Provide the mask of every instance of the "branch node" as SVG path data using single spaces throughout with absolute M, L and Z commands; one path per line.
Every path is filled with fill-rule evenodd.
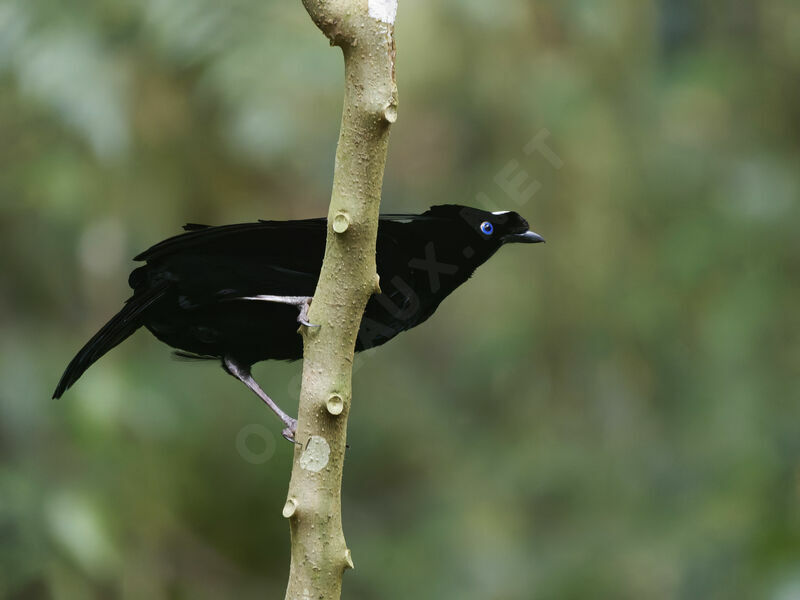
M 329 414 L 336 416 L 340 415 L 343 412 L 344 404 L 342 397 L 338 394 L 333 393 L 327 400 L 326 403 L 326 407 Z
M 291 497 L 287 499 L 287 500 L 282 510 L 282 516 L 287 519 L 292 517 L 295 513 L 298 505 L 297 499 Z
M 396 122 L 397 118 L 397 104 L 393 102 L 386 105 L 383 110 L 383 118 L 387 123 L 392 124 Z
M 303 376 L 298 412 L 298 431 L 307 444 L 295 447 L 293 468 L 283 516 L 291 517 L 291 565 L 285 599 L 313 598 L 340 599 L 343 571 L 354 567 L 342 530 L 341 485 L 346 445 L 347 415 L 352 395 L 353 354 L 365 306 L 372 292 L 380 291 L 375 259 L 382 183 L 390 128 L 397 118 L 398 97 L 395 74 L 394 24 L 398 0 L 302 0 L 311 18 L 333 44 L 342 48 L 345 71 L 345 97 L 334 168 L 325 250 L 309 321 L 322 325 L 314 330 L 303 326 Z
M 341 234 L 345 232 L 349 227 L 350 223 L 350 218 L 347 213 L 342 211 L 336 214 L 333 220 L 333 229 L 337 234 Z

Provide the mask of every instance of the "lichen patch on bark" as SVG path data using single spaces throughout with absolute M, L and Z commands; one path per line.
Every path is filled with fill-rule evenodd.
M 330 446 L 325 438 L 318 436 L 312 436 L 309 440 L 305 449 L 299 460 L 300 468 L 313 472 L 318 472 L 327 466 L 330 455 Z

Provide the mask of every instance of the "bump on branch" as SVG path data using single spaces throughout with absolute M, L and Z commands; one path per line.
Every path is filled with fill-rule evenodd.
M 304 359 L 293 469 L 283 516 L 289 520 L 292 540 L 290 573 L 286 599 L 339 599 L 343 572 L 354 564 L 344 539 L 341 517 L 341 484 L 351 392 L 352 367 L 355 342 L 366 302 L 379 288 L 375 257 L 380 197 L 390 126 L 397 119 L 397 89 L 395 81 L 394 19 L 398 0 L 302 0 L 307 12 L 333 45 L 342 47 L 345 65 L 345 96 L 328 219 L 329 226 L 323 266 L 307 319 L 321 327 L 317 329 L 301 328 L 304 344 Z

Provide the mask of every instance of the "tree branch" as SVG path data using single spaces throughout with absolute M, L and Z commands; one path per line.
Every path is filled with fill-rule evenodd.
M 332 44 L 342 47 L 345 64 L 345 93 L 342 122 L 336 155 L 325 257 L 308 318 L 320 328 L 301 327 L 304 343 L 304 359 L 293 470 L 283 514 L 290 522 L 292 545 L 287 600 L 332 599 L 340 598 L 342 573 L 354 565 L 343 535 L 341 513 L 341 482 L 351 395 L 352 368 L 355 342 L 366 302 L 378 288 L 375 257 L 380 197 L 390 126 L 396 119 L 397 93 L 394 74 L 394 18 L 398 0 L 302 0 L 307 11 Z

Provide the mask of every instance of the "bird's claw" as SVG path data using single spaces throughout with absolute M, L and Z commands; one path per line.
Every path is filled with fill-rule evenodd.
M 313 324 L 308 321 L 308 313 L 313 297 L 307 296 L 288 296 L 266 295 L 256 295 L 254 296 L 247 296 L 231 298 L 224 298 L 224 300 L 244 300 L 265 301 L 292 305 L 298 309 L 299 313 L 297 319 L 298 322 L 306 327 L 313 328 L 319 327 L 319 325 Z
M 310 306 L 312 298 L 308 296 L 302 303 L 298 305 L 299 312 L 297 320 L 301 325 L 311 328 L 316 328 L 321 326 L 319 325 L 310 323 L 308 320 L 308 313 Z
M 281 432 L 283 437 L 288 441 L 294 444 L 298 443 L 295 438 L 297 427 L 297 419 L 290 419 L 285 428 Z

